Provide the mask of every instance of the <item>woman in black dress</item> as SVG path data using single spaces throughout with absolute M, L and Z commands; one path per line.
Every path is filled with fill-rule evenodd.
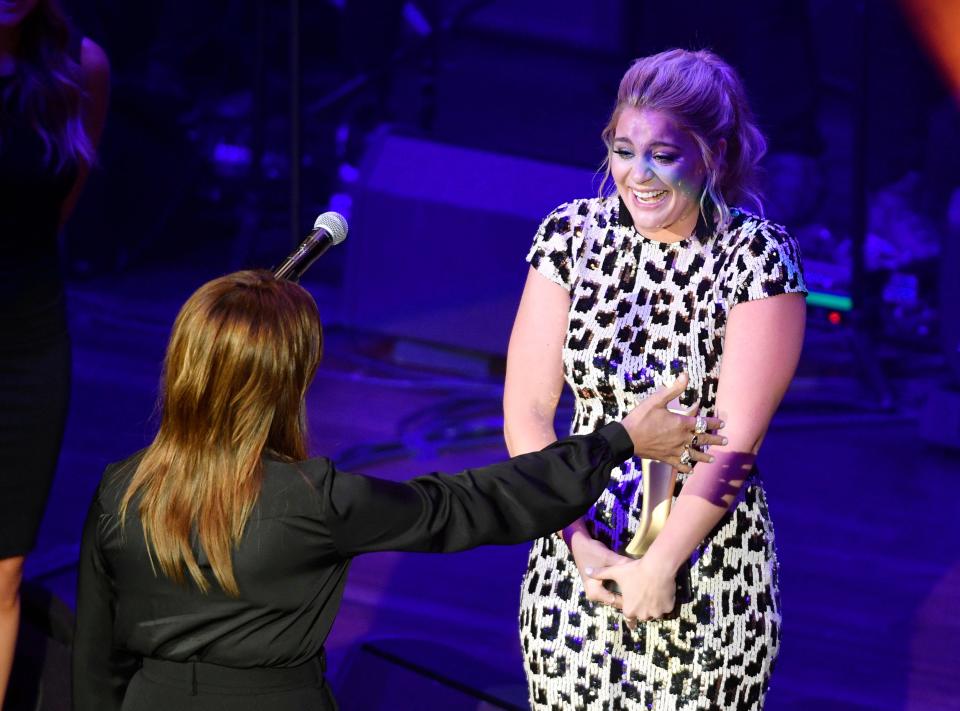
M 0 704 L 5 696 L 19 623 L 19 590 L 25 555 L 33 548 L 58 457 L 69 395 L 70 357 L 57 245 L 58 231 L 76 201 L 93 158 L 105 117 L 110 69 L 102 49 L 88 39 L 71 38 L 64 16 L 54 0 L 23 0 L 0 3 L 0 463 Z
M 338 609 L 351 559 L 361 553 L 384 550 L 447 552 L 488 544 L 513 544 L 560 529 L 585 511 L 605 487 L 611 470 L 636 452 L 677 464 L 696 421 L 667 411 L 666 403 L 681 391 L 676 387 L 654 396 L 619 422 L 506 462 L 453 475 L 430 474 L 402 483 L 342 472 L 327 458 L 308 458 L 304 442 L 304 396 L 321 357 L 321 330 L 315 302 L 303 288 L 262 271 L 230 274 L 205 284 L 188 300 L 175 321 L 164 365 L 161 424 L 150 447 L 108 468 L 89 511 L 81 546 L 73 672 L 75 710 L 192 709 L 336 709 L 323 675 L 323 646 Z M 718 443 L 721 438 L 708 434 L 701 442 Z

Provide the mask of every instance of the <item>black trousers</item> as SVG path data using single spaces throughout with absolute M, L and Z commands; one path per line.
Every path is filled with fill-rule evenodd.
M 122 707 L 123 711 L 274 711 L 336 711 L 338 706 L 325 680 L 322 660 L 318 658 L 297 667 L 273 668 L 235 669 L 211 664 L 144 659 L 142 668 L 135 674 L 127 690 Z

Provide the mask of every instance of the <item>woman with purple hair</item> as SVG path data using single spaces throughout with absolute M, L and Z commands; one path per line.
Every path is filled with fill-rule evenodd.
M 58 232 L 73 208 L 95 156 L 95 150 L 105 119 L 110 70 L 104 51 L 91 40 L 73 36 L 56 0 L 7 0 L 0 4 L 0 333 L 0 565 L 0 702 L 5 698 L 19 622 L 19 591 L 25 556 L 34 545 L 58 457 L 67 410 L 70 376 L 70 348 L 66 325 L 62 279 L 59 271 Z
M 602 135 L 607 148 L 607 190 L 598 198 L 574 200 L 559 207 L 542 223 L 528 257 L 530 268 L 509 346 L 504 405 L 506 441 L 512 455 L 539 449 L 556 438 L 552 420 L 565 381 L 577 398 L 571 433 L 587 432 L 620 416 L 660 387 L 682 377 L 681 408 L 724 419 L 727 444 L 710 449 L 713 461 L 698 460 L 698 434 L 693 435 L 680 468 L 634 458 L 615 470 L 605 492 L 585 516 L 556 535 L 535 541 L 522 589 L 520 624 L 531 704 L 534 709 L 761 709 L 780 642 L 780 610 L 773 531 L 755 458 L 771 420 L 795 371 L 802 344 L 805 320 L 804 282 L 796 242 L 780 227 L 737 204 L 761 211 L 755 173 L 766 144 L 752 117 L 740 79 L 728 64 L 709 51 L 672 50 L 637 60 L 622 78 L 614 111 Z

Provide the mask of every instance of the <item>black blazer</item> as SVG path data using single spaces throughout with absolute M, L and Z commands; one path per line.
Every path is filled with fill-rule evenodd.
M 400 483 L 338 471 L 328 458 L 316 458 L 291 464 L 265 458 L 262 490 L 233 561 L 241 597 L 232 599 L 219 588 L 201 551 L 197 557 L 212 586 L 204 595 L 192 583 L 178 584 L 153 570 L 134 501 L 124 528 L 119 525 L 118 506 L 139 460 L 139 454 L 107 468 L 88 515 L 83 534 L 79 567 L 77 624 L 73 657 L 74 708 L 78 711 L 119 709 L 128 683 L 144 657 L 175 661 L 208 662 L 234 668 L 297 666 L 319 655 L 339 607 L 351 558 L 361 553 L 384 550 L 450 552 L 487 544 L 514 544 L 556 531 L 584 513 L 605 490 L 611 470 L 633 454 L 633 444 L 621 424 L 610 424 L 591 435 L 566 438 L 541 451 L 455 475 L 431 474 Z

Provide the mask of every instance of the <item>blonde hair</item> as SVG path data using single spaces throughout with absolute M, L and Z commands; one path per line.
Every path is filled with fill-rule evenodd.
M 240 595 L 231 558 L 260 492 L 264 451 L 287 461 L 306 459 L 304 397 L 318 365 L 322 349 L 321 325 L 315 302 L 303 288 L 264 271 L 241 271 L 205 283 L 187 300 L 176 318 L 165 359 L 161 393 L 161 421 L 157 435 L 145 452 L 121 501 L 121 522 L 138 494 L 137 508 L 153 565 L 155 558 L 165 576 L 183 583 L 185 570 L 204 593 L 210 586 L 197 562 L 191 537 L 194 532 L 218 583 L 229 595 Z
M 766 142 L 753 117 L 742 82 L 732 67 L 709 50 L 692 51 L 673 49 L 636 60 L 621 79 L 616 104 L 609 121 L 601 135 L 607 148 L 601 194 L 611 194 L 610 162 L 617 123 L 623 110 L 628 107 L 661 111 L 670 114 L 693 138 L 699 146 L 706 173 L 704 189 L 700 197 L 700 212 L 705 224 L 723 227 L 730 221 L 730 204 L 748 203 L 762 214 L 762 199 L 758 184 L 758 164 L 766 150 Z M 722 138 L 727 142 L 722 160 L 714 150 Z

